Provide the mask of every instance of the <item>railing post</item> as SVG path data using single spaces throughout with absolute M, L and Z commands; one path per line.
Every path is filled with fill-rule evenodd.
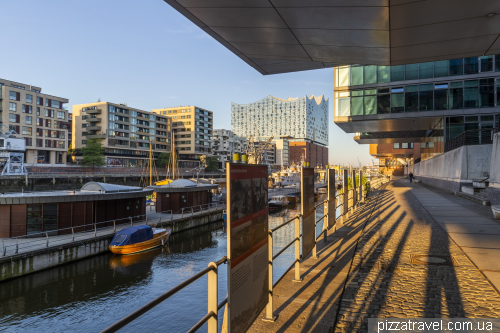
M 158 222 L 160 225 L 161 221 L 161 210 L 159 213 L 159 222 Z
M 146 225 L 148 225 L 148 220 L 147 213 L 145 218 L 146 220 Z
M 72 241 L 74 241 L 75 237 L 74 230 L 73 226 L 71 229 L 72 229 Z
M 329 202 L 327 199 L 324 203 L 324 213 L 323 224 L 323 228 L 324 242 L 326 243 L 328 242 L 327 239 L 328 221 L 330 212 L 329 213 L 328 206 Z
M 131 226 L 133 226 L 133 222 L 132 217 L 128 217 L 130 218 Z
M 216 203 L 216 210 L 218 210 L 218 203 Z
M 19 238 L 16 238 L 16 242 L 17 240 L 16 244 L 16 248 L 15 252 L 17 255 L 19 247 L 19 243 L 18 242 Z
M 293 281 L 294 282 L 302 282 L 300 271 L 300 220 L 299 216 L 296 217 L 295 228 L 295 277 Z
M 48 234 L 46 231 L 46 247 L 50 246 L 49 245 L 49 241 Z
M 95 222 L 94 224 L 94 237 L 98 236 L 97 235 L 97 227 Z
M 6 254 L 6 249 L 3 238 L 2 241 L 2 251 L 3 255 L 1 256 L 5 256 Z
M 265 321 L 272 322 L 276 321 L 277 317 L 273 315 L 273 235 L 271 230 L 268 230 L 268 284 L 269 290 L 268 299 L 268 303 L 266 306 L 266 314 L 263 320 Z
M 114 222 L 116 222 L 114 219 L 113 224 L 113 232 L 116 232 L 116 223 Z
M 216 263 L 210 262 L 208 266 L 214 268 L 208 272 L 208 313 L 212 312 L 215 314 L 207 320 L 208 327 L 208 333 L 217 333 L 218 329 L 218 276 L 217 278 L 218 272 L 218 268 Z
M 358 197 L 360 205 L 363 201 L 363 190 L 362 192 L 363 187 L 363 183 L 362 179 L 363 175 L 363 173 L 360 169 L 359 176 L 359 195 Z
M 317 259 L 318 259 L 317 252 L 316 228 L 317 218 L 317 207 L 315 207 L 314 210 L 314 222 L 315 220 L 314 229 L 314 236 L 315 240 L 313 249 L 312 250 L 312 258 Z
M 191 215 L 192 217 L 194 213 L 193 212 L 193 207 L 191 207 Z
M 181 211 L 182 212 L 182 216 L 180 217 L 184 217 L 184 211 L 183 213 L 184 209 L 183 207 Z
M 173 219 L 173 212 L 171 209 L 171 218 L 170 222 L 172 223 Z

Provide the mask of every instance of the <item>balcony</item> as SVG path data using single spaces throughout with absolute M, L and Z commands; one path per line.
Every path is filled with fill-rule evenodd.
M 102 134 L 92 134 L 86 135 L 86 138 L 89 139 L 104 139 L 106 138 L 106 134 L 104 133 L 100 133 Z
M 88 117 L 90 118 L 86 118 L 85 121 L 88 122 L 92 123 L 93 122 L 101 122 L 101 118 L 99 117 Z
M 103 110 L 99 109 L 89 109 L 85 111 L 88 114 L 101 114 L 101 111 Z
M 91 131 L 99 131 L 101 130 L 101 126 L 93 125 L 91 126 L 89 126 L 85 128 L 86 130 Z

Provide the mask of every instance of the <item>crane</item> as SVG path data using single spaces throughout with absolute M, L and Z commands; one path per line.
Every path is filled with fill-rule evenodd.
M 26 146 L 25 139 L 19 136 L 15 131 L 10 129 L 3 124 L 0 124 L 0 168 L 2 168 L 1 176 L 20 175 L 27 175 L 27 170 L 24 164 L 24 154 L 26 150 Z

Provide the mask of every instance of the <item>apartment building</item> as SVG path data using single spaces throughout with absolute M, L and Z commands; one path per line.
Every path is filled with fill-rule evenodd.
M 146 166 L 151 143 L 155 159 L 161 153 L 171 152 L 171 138 L 172 120 L 168 117 L 158 115 L 151 112 L 129 107 L 127 105 L 107 102 L 98 102 L 85 104 L 74 105 L 72 114 L 74 126 L 72 136 L 72 141 L 77 150 L 85 146 L 89 139 L 99 139 L 105 148 L 105 154 L 108 166 L 141 167 Z M 81 155 L 77 153 L 76 160 L 82 159 Z
M 213 131 L 212 142 L 212 151 L 213 155 L 218 157 L 219 165 L 219 169 L 225 169 L 225 164 L 232 161 L 232 154 L 238 153 L 239 154 L 245 154 L 248 144 L 248 140 L 245 138 L 236 136 L 231 130 L 221 129 L 216 129 Z
M 163 116 L 167 116 L 172 119 L 172 128 L 175 135 L 175 148 L 179 156 L 181 167 L 195 167 L 199 165 L 199 157 L 202 155 L 212 155 L 211 143 L 213 132 L 213 112 L 204 109 L 196 106 L 179 106 L 152 110 L 153 113 Z
M 64 108 L 64 104 L 68 103 L 68 99 L 45 94 L 41 92 L 42 88 L 30 85 L 2 79 L 0 79 L 0 122 L 11 130 L 15 131 L 25 139 L 26 143 L 25 163 L 30 164 L 66 164 L 66 159 L 68 144 L 68 129 L 67 125 L 68 119 L 68 111 Z

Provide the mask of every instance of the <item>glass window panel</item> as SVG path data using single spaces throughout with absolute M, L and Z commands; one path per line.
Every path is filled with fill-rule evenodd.
M 365 89 L 364 92 L 365 96 L 368 95 L 374 95 L 378 92 L 377 91 L 376 89 Z
M 399 149 L 400 147 L 400 143 L 394 143 L 393 146 L 394 149 Z
M 462 116 L 458 116 L 454 117 L 449 117 L 449 123 L 454 124 L 460 124 L 464 122 L 464 117 Z
M 419 111 L 429 111 L 433 110 L 433 92 L 432 90 L 429 90 L 425 91 L 420 91 L 419 94 Z
M 458 81 L 460 82 L 451 82 L 450 85 L 451 88 L 462 88 L 463 86 L 463 81 Z
M 463 88 L 452 88 L 450 89 L 449 98 L 449 105 L 450 109 L 463 109 Z
M 377 114 L 377 96 L 365 96 L 364 99 L 364 107 L 365 115 Z
M 414 91 L 416 92 L 405 92 L 405 104 L 406 112 L 414 112 L 418 111 L 418 91 Z
M 450 65 L 450 75 L 463 75 L 463 59 L 454 59 L 449 61 Z
M 494 115 L 490 115 L 486 116 L 481 116 L 480 119 L 482 121 L 489 121 L 493 122 L 494 120 Z
M 479 72 L 479 61 L 478 57 L 471 57 L 469 58 L 464 58 L 464 74 L 475 74 Z
M 391 113 L 395 113 L 404 112 L 404 110 L 405 98 L 404 93 L 395 93 L 391 94 Z
M 424 63 L 420 63 L 419 66 L 419 77 L 420 79 L 431 78 L 433 77 L 433 67 L 434 63 L 432 62 L 428 62 Z
M 497 79 L 497 105 L 500 105 L 500 82 L 499 82 L 500 80 Z
M 339 116 L 341 117 L 346 116 L 350 116 L 350 98 L 340 98 L 338 99 L 339 103 Z
M 358 66 L 354 67 L 351 67 L 351 76 L 352 84 L 350 85 L 362 85 L 363 83 L 363 66 Z
M 349 86 L 350 82 L 349 73 L 350 70 L 349 67 L 341 67 L 343 68 L 339 68 L 339 85 L 340 87 Z
M 446 84 L 435 84 L 435 89 L 441 89 L 448 88 L 448 83 L 444 83 Z
M 486 72 L 493 71 L 493 56 L 491 55 L 487 55 L 489 56 L 484 56 L 480 57 L 481 67 L 481 72 Z
M 391 81 L 403 81 L 404 79 L 404 65 L 400 65 L 396 66 L 391 66 Z
M 43 209 L 43 231 L 46 231 L 57 230 L 57 204 L 44 204 Z
M 465 118 L 465 122 L 477 122 L 478 120 L 478 116 L 466 116 Z
M 451 124 L 449 127 L 449 136 L 448 141 L 456 137 L 461 134 L 465 131 L 464 124 Z
M 366 65 L 368 66 L 364 66 L 364 84 L 370 84 L 377 83 L 377 66 L 373 65 Z
M 495 55 L 495 71 L 500 71 L 500 55 Z
M 480 107 L 494 107 L 495 104 L 494 99 L 495 99 L 494 94 L 494 80 L 493 78 L 490 78 L 486 79 L 480 79 L 479 82 L 480 103 Z
M 434 85 L 432 84 L 421 84 L 423 85 L 419 85 L 419 90 L 422 91 L 432 90 L 434 89 Z
M 391 93 L 393 93 L 404 92 L 404 88 L 402 87 L 400 88 L 391 88 Z
M 449 61 L 447 60 L 443 60 L 445 61 L 435 61 L 434 64 L 434 77 L 439 77 L 448 76 L 449 74 Z
M 379 94 L 384 93 L 388 93 L 390 92 L 389 88 L 379 88 L 378 91 Z
M 405 79 L 408 80 L 418 79 L 418 64 L 407 64 L 409 65 L 405 65 Z
M 447 110 L 448 108 L 448 91 L 449 90 L 445 89 L 434 90 L 434 109 L 437 110 Z
M 352 97 L 351 100 L 351 115 L 354 116 L 358 116 L 363 115 L 363 97 Z
M 379 114 L 390 113 L 390 94 L 381 94 L 377 95 L 377 113 Z
M 390 66 L 377 66 L 377 76 L 378 80 L 376 80 L 380 83 L 383 83 L 390 82 Z
M 43 205 L 40 204 L 36 205 L 27 205 L 27 234 L 33 234 L 42 232 L 43 218 L 43 211 L 42 206 Z
M 419 90 L 418 86 L 414 85 L 416 86 L 406 86 L 405 88 L 405 92 L 414 92 Z
M 407 143 L 402 143 L 401 146 L 402 149 L 408 149 L 409 144 Z
M 351 96 L 363 96 L 363 90 L 358 90 L 356 91 L 351 91 Z
M 464 108 L 475 108 L 479 107 L 479 97 L 478 80 L 467 80 L 469 81 L 464 81 Z

